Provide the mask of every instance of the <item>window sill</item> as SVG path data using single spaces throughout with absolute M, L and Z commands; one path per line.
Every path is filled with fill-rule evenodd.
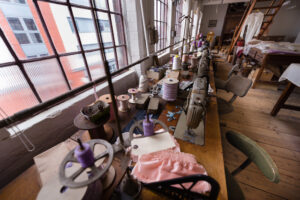
M 89 97 L 90 96 L 94 96 L 94 89 L 92 88 L 66 101 L 40 113 L 37 115 L 27 120 L 22 122 L 19 124 L 17 124 L 20 130 L 24 131 L 38 124 L 47 119 L 53 119 L 60 115 L 63 111 L 71 107 L 75 104 Z M 113 83 L 115 83 L 120 80 L 128 78 L 128 76 L 132 75 L 132 74 L 137 72 L 130 70 L 129 70 L 117 76 L 112 79 Z M 102 90 L 107 88 L 109 83 L 105 82 L 101 84 L 95 87 L 98 94 Z M 7 130 L 11 136 L 14 136 L 14 132 L 11 128 Z

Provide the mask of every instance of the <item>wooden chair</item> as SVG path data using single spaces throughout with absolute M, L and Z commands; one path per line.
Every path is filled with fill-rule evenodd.
M 228 80 L 224 81 L 220 79 L 215 79 L 216 88 L 218 89 L 222 89 L 228 92 L 232 92 L 233 94 L 232 98 L 227 102 L 227 101 L 221 98 L 217 98 L 218 104 L 218 110 L 220 114 L 224 114 L 232 112 L 233 110 L 232 104 L 237 97 L 244 97 L 248 92 L 252 84 L 252 80 L 243 77 L 238 75 L 232 75 Z
M 268 153 L 255 142 L 249 138 L 242 134 L 231 131 L 226 132 L 226 138 L 230 144 L 237 148 L 247 156 L 247 159 L 236 169 L 231 173 L 225 168 L 228 193 L 229 200 L 234 199 L 245 199 L 241 189 L 238 184 L 235 180 L 233 176 L 237 175 L 239 173 L 253 162 L 260 170 L 271 182 L 278 183 L 280 179 L 278 169 L 276 165 Z

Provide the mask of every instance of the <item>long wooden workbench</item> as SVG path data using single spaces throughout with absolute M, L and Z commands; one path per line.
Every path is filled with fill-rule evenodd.
M 208 175 L 214 178 L 220 184 L 220 191 L 218 199 L 227 199 L 227 192 L 222 145 L 217 104 L 217 100 L 214 96 L 210 98 L 208 105 L 205 124 L 205 145 L 201 146 L 180 140 L 177 140 L 180 145 L 180 148 L 182 152 L 190 153 L 195 155 L 198 162 L 202 164 L 206 168 Z M 41 186 L 38 173 L 36 167 L 33 166 L 26 171 L 0 191 L 0 199 L 35 199 Z M 174 111 L 177 103 L 167 103 L 164 108 L 159 118 L 162 121 L 168 126 L 176 126 L 178 119 L 168 122 L 166 115 L 168 111 Z M 162 199 L 162 197 L 155 193 L 144 188 L 142 194 L 142 199 Z M 211 86 L 214 90 L 213 94 L 216 95 L 213 71 L 212 70 L 212 65 L 210 65 L 210 82 Z

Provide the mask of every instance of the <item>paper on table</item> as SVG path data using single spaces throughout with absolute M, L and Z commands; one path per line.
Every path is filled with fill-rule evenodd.
M 166 132 L 162 133 L 147 137 L 137 138 L 133 139 L 131 143 L 132 147 L 133 147 L 131 153 L 134 155 L 139 156 L 141 155 L 159 151 L 175 147 L 175 144 L 169 132 Z M 135 147 L 136 144 L 137 146 L 137 148 L 133 148 Z

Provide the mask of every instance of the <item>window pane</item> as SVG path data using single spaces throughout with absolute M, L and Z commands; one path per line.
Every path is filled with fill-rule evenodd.
M 62 53 L 78 51 L 78 47 L 79 47 L 76 37 L 75 33 L 73 32 L 72 31 L 70 24 L 68 20 L 70 17 L 68 9 L 66 6 L 59 5 L 51 3 L 43 2 L 38 1 L 44 18 L 50 34 L 56 49 L 57 49 L 58 53 Z
M 72 3 L 80 5 L 89 6 L 90 8 L 90 5 L 89 0 L 70 0 L 70 3 Z
M 90 49 L 91 46 L 98 48 L 99 48 L 99 44 L 98 46 L 96 31 L 93 23 L 91 11 L 89 10 L 77 8 L 72 8 L 74 15 L 75 19 L 79 18 L 83 18 L 86 20 L 82 21 L 81 20 L 81 25 L 78 27 L 81 27 L 82 30 L 84 26 L 88 28 L 85 28 L 85 31 L 89 30 L 87 31 L 89 32 L 84 32 L 80 33 L 80 38 L 83 46 L 85 50 Z
M 67 76 L 67 77 L 72 89 L 76 88 L 89 82 L 88 74 L 85 67 L 82 55 L 80 54 L 75 54 L 77 55 L 65 56 L 60 58 L 61 61 Z
M 89 67 L 92 78 L 92 80 L 98 79 L 99 78 L 105 76 L 105 72 L 103 63 L 102 58 L 99 50 L 94 52 L 87 53 L 85 54 L 86 56 Z
M 109 21 L 108 15 L 107 13 L 99 12 L 97 13 L 98 15 L 100 26 L 102 39 L 104 44 L 106 44 L 107 47 L 109 44 L 113 45 L 112 41 L 112 37 Z
M 39 94 L 43 102 L 44 101 L 45 101 L 60 95 L 68 91 L 68 89 L 65 81 L 56 59 L 48 59 L 46 60 L 29 63 L 24 64 L 25 68 L 25 69 Z
M 107 10 L 106 0 L 95 0 L 96 7 L 100 9 Z
M 126 54 L 125 47 L 119 47 L 115 50 L 117 50 L 118 61 L 119 67 L 120 69 L 126 66 L 127 66 L 128 62 L 127 64 L 127 59 Z
M 13 0 L 8 2 L 0 4 L 1 15 L 4 17 L 0 21 L 0 25 L 5 34 L 6 38 L 7 38 L 18 57 L 18 58 L 23 59 L 37 57 L 42 57 L 39 55 L 47 55 L 52 54 L 52 50 L 45 33 L 41 24 L 38 16 L 36 13 L 32 13 L 35 9 L 31 0 L 29 4 L 24 4 L 16 3 L 16 0 Z M 32 33 L 36 33 L 40 34 L 41 42 L 37 42 L 37 41 L 31 38 L 34 37 L 29 34 Z
M 15 35 L 20 45 L 21 44 L 29 44 L 30 42 L 26 34 L 24 33 L 15 33 Z
M 30 33 L 30 36 L 34 44 L 35 43 L 42 43 L 43 42 L 41 38 L 39 33 Z
M 110 11 L 112 11 L 120 13 L 121 9 L 120 8 L 119 0 L 108 0 L 109 4 Z
M 120 16 L 118 15 L 113 14 L 111 15 L 112 25 L 114 33 L 115 44 L 118 45 L 125 44 L 124 34 L 123 29 L 124 31 L 123 27 L 122 20 Z
M 0 40 L 0 47 L 1 51 L 0 56 L 0 63 L 4 63 L 14 61 L 14 60 L 6 46 L 1 37 Z
M 105 49 L 105 54 L 108 64 L 109 64 L 110 72 L 113 72 L 117 70 L 116 62 L 115 58 L 114 49 L 112 48 L 108 48 L 110 49 Z
M 13 31 L 14 30 L 24 30 L 22 25 L 19 19 L 18 18 L 8 17 L 7 19 Z
M 25 23 L 28 30 L 37 30 L 35 23 L 33 19 L 23 18 L 25 19 L 23 19 Z
M 4 67 L 0 68 L 0 104 L 1 106 L 8 115 L 13 115 L 14 113 L 33 106 L 37 104 L 38 104 L 38 102 L 30 88 L 26 80 L 19 69 L 15 64 L 14 66 L 12 66 Z

